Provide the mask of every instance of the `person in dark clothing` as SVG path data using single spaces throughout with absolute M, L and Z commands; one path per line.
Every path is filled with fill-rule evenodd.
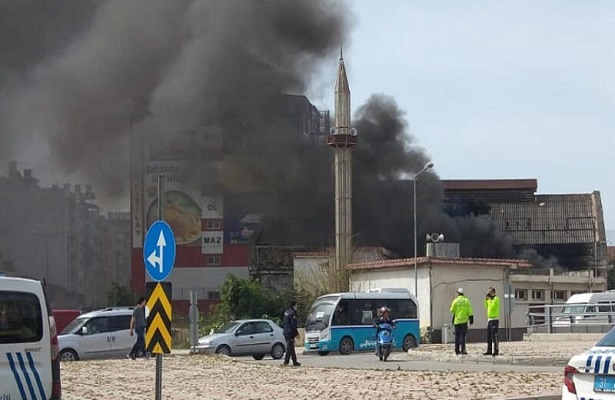
M 379 325 L 383 323 L 387 323 L 393 326 L 394 328 L 395 324 L 393 321 L 390 317 L 390 310 L 386 307 L 384 306 L 380 308 L 380 317 L 374 320 L 374 325 L 376 329 L 376 336 L 380 330 Z
M 380 324 L 387 323 L 394 327 L 395 327 L 395 323 L 390 317 L 390 309 L 384 306 L 379 309 L 380 317 L 374 320 L 374 326 L 376 329 L 376 343 L 378 339 L 378 333 L 381 331 Z M 380 355 L 379 347 L 376 344 L 376 355 Z
M 293 362 L 293 366 L 298 366 L 302 365 L 297 361 L 295 350 L 295 338 L 299 335 L 297 325 L 297 319 L 296 315 L 297 305 L 296 301 L 292 301 L 289 308 L 285 311 L 284 315 L 283 326 L 283 334 L 285 338 L 286 342 L 286 350 L 285 359 L 283 365 L 284 366 L 288 365 L 291 358 Z
M 130 329 L 129 333 L 131 337 L 135 331 L 137 339 L 128 356 L 130 358 L 134 360 L 139 356 L 140 352 L 142 356 L 146 356 L 145 339 L 146 320 L 145 317 L 145 307 L 146 301 L 144 297 L 140 297 L 138 301 L 137 306 L 133 312 L 132 318 L 130 324 Z

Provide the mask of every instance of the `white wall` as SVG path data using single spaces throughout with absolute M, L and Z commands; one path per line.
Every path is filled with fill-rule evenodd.
M 432 269 L 433 293 L 432 299 L 433 315 L 432 329 L 441 329 L 443 324 L 452 325 L 452 316 L 450 312 L 450 306 L 456 295 L 457 288 L 462 287 L 466 296 L 471 300 L 474 316 L 474 325 L 469 329 L 485 329 L 487 323 L 486 312 L 484 308 L 484 301 L 488 287 L 495 287 L 497 295 L 500 299 L 500 328 L 504 327 L 504 267 L 494 266 L 478 266 L 470 264 L 466 265 L 435 265 Z
M 414 294 L 414 268 L 408 269 L 371 270 L 352 271 L 350 277 L 350 290 L 357 292 L 364 292 L 369 289 L 378 288 L 405 288 Z M 428 268 L 419 266 L 417 273 L 418 277 L 418 285 L 419 317 L 421 326 L 429 326 L 430 322 L 429 307 L 430 289 Z
M 200 268 L 190 267 L 177 267 L 172 270 L 168 281 L 172 282 L 173 300 L 190 300 L 190 290 L 197 290 L 197 294 L 200 299 L 206 299 L 207 291 L 219 291 L 221 286 L 227 279 L 229 274 L 232 274 L 239 278 L 244 279 L 249 278 L 248 267 L 204 267 Z
M 315 280 L 319 280 L 323 278 L 322 266 L 328 263 L 328 256 L 314 256 L 312 257 L 295 257 L 293 260 L 293 274 L 294 284 L 305 284 Z

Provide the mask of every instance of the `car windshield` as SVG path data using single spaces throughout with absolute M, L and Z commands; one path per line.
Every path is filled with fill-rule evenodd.
M 314 303 L 308 315 L 305 328 L 307 330 L 322 330 L 328 327 L 331 315 L 333 313 L 335 305 L 335 301 L 331 299 L 324 299 Z
M 578 304 L 574 305 L 568 305 L 563 308 L 562 313 L 565 314 L 577 314 L 584 313 L 586 310 L 587 305 L 583 304 Z
M 215 333 L 229 333 L 236 328 L 239 324 L 240 323 L 232 321 L 226 323 L 215 331 Z
M 60 334 L 60 335 L 64 335 L 72 333 L 77 329 L 81 327 L 87 320 L 89 318 L 85 317 L 78 317 L 75 319 L 64 328 Z
M 615 327 L 610 329 L 596 344 L 596 346 L 607 347 L 615 347 Z

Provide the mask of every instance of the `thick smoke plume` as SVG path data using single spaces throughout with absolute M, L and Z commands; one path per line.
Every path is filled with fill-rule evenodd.
M 258 190 L 265 223 L 261 238 L 264 243 L 321 245 L 331 243 L 333 235 L 333 152 L 321 142 L 304 139 L 297 131 L 296 121 L 287 119 L 294 102 L 283 93 L 305 93 L 323 62 L 330 63 L 332 76 L 336 70 L 339 45 L 349 43 L 350 17 L 339 1 L 313 0 L 296 1 L 270 0 L 248 2 L 240 0 L 149 0 L 146 5 L 138 0 L 66 1 L 53 14 L 44 8 L 32 8 L 33 1 L 16 0 L 0 3 L 0 20 L 20 21 L 19 27 L 40 26 L 57 35 L 24 36 L 20 30 L 3 32 L 0 47 L 0 161 L 48 159 L 48 166 L 58 175 L 89 181 L 106 197 L 128 199 L 129 139 L 164 147 L 179 142 L 189 147 L 199 129 L 221 132 L 227 170 L 222 178 L 224 187 L 233 192 Z M 354 224 L 357 244 L 383 245 L 403 255 L 411 255 L 413 236 L 412 181 L 406 179 L 421 169 L 429 159 L 425 153 L 411 143 L 404 115 L 393 99 L 377 94 L 358 110 L 353 121 L 359 132 L 360 144 L 353 153 Z M 510 256 L 511 246 L 487 216 L 470 215 L 451 217 L 442 210 L 443 188 L 437 176 L 428 171 L 418 182 L 419 238 L 430 232 L 444 233 L 448 241 L 459 241 L 464 256 Z M 202 154 L 194 154 L 186 163 L 190 181 L 200 183 Z M 133 97 L 144 98 L 146 111 L 134 116 L 128 104 Z M 21 37 L 25 43 L 12 52 L 13 43 Z

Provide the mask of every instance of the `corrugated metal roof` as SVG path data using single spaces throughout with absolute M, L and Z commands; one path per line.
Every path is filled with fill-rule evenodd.
M 551 244 L 593 243 L 595 239 L 595 217 L 593 213 L 591 194 L 572 194 L 568 195 L 538 195 L 535 202 L 492 203 L 490 212 L 491 216 L 500 226 L 501 231 L 511 236 L 513 243 L 522 245 Z

